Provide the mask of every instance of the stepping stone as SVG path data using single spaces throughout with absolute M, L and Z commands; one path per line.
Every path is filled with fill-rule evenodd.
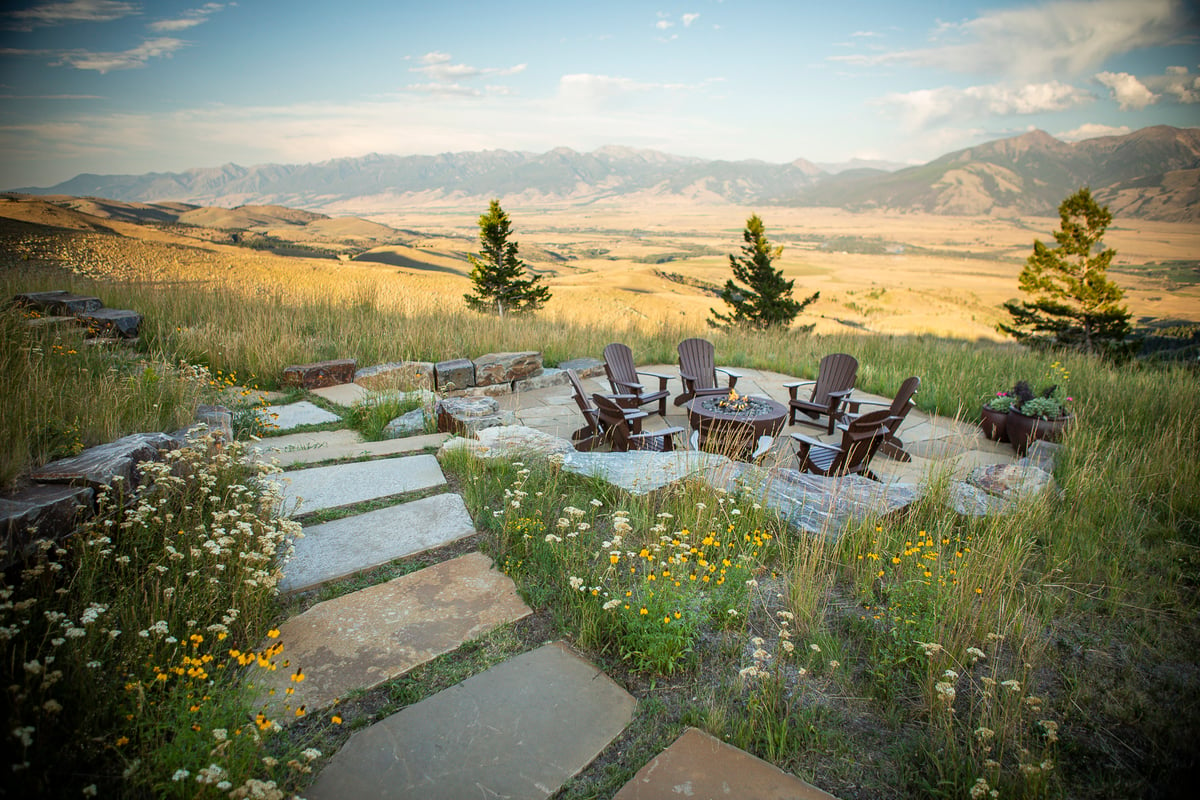
M 283 484 L 283 513 L 310 513 L 324 509 L 338 507 L 409 492 L 445 485 L 445 478 L 435 457 L 424 454 L 414 456 L 334 465 L 286 472 L 271 476 L 267 479 Z
M 688 728 L 673 744 L 647 764 L 614 796 L 612 800 L 673 800 L 677 798 L 756 800 L 837 800 L 833 796 L 789 774 L 766 762 L 694 728 Z
M 418 453 L 426 449 L 439 447 L 450 437 L 446 434 L 431 434 L 374 442 L 365 442 L 355 430 L 343 430 L 301 433 L 265 438 L 254 444 L 254 448 L 265 460 L 276 459 L 282 466 L 367 456 L 385 456 L 406 453 Z
M 549 797 L 590 762 L 629 724 L 636 701 L 593 665 L 575 655 L 563 643 L 552 643 L 522 654 L 413 705 L 352 736 L 318 776 L 305 795 L 312 800 L 343 798 L 411 798 L 415 800 L 460 800 L 464 798 L 518 798 L 537 800 Z
M 287 430 L 301 426 L 341 422 L 340 417 L 308 401 L 302 401 L 284 405 L 268 405 L 260 411 L 260 415 L 265 415 L 267 423 L 280 430 Z
M 445 493 L 371 512 L 305 528 L 303 537 L 295 541 L 293 555 L 283 566 L 283 578 L 279 585 L 280 592 L 302 591 L 323 583 L 382 565 L 399 558 L 436 547 L 475 533 L 473 522 L 460 496 L 456 494 Z
M 340 406 L 349 407 L 363 400 L 369 396 L 370 392 L 365 388 L 356 383 L 345 383 L 322 388 L 316 388 L 311 390 L 313 394 Z
M 351 691 L 369 689 L 398 676 L 497 627 L 529 615 L 531 611 L 521 599 L 512 580 L 494 568 L 488 556 L 474 552 L 318 605 L 280 625 L 279 640 L 285 646 L 279 660 L 288 660 L 290 667 L 258 672 L 256 684 L 270 716 L 282 723 L 295 719 L 295 710 L 303 704 L 310 712 L 326 707 Z M 290 679 L 300 667 L 306 678 L 297 684 Z M 292 696 L 285 695 L 288 688 L 295 688 Z

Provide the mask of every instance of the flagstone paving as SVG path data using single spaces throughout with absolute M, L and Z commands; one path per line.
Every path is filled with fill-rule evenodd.
M 411 798 L 415 800 L 462 800 L 466 798 L 547 798 L 594 759 L 630 723 L 636 700 L 595 666 L 576 655 L 561 643 L 551 643 L 513 658 L 410 706 L 353 736 L 331 760 L 305 794 L 311 800 L 351 798 Z
M 434 548 L 475 533 L 473 522 L 460 495 L 445 493 L 390 507 L 317 525 L 303 527 L 303 537 L 294 542 L 294 555 L 283 565 L 283 578 L 278 586 L 281 592 L 303 591 L 323 583 L 382 565 L 399 558 Z
M 260 410 L 259 415 L 265 417 L 267 422 L 279 430 L 287 430 L 306 425 L 315 425 L 340 422 L 342 418 L 308 401 L 301 401 L 282 405 L 269 405 Z
M 367 398 L 370 393 L 367 389 L 355 383 L 341 384 L 328 387 L 313 389 L 312 393 L 334 404 L 345 407 L 351 406 Z
M 282 509 L 286 513 L 308 513 L 444 485 L 445 478 L 435 457 L 425 454 L 419 455 L 333 465 L 285 472 L 270 476 L 270 480 L 281 483 L 283 487 Z
M 420 452 L 428 448 L 437 448 L 448 438 L 448 434 L 437 433 L 377 441 L 364 441 L 359 433 L 353 430 L 340 430 L 290 434 L 262 439 L 254 444 L 253 448 L 267 460 L 274 459 L 282 466 L 352 458 L 385 456 Z
M 301 704 L 311 711 L 326 707 L 351 690 L 371 688 L 482 635 L 501 624 L 517 620 L 533 613 L 518 595 L 512 580 L 492 567 L 490 558 L 476 551 L 314 606 L 279 626 L 279 640 L 285 644 L 282 656 L 292 666 L 272 672 L 262 671 L 255 683 L 271 717 L 286 723 Z M 292 680 L 296 668 L 302 669 L 305 677 L 300 683 Z
M 766 762 L 694 728 L 688 728 L 672 745 L 648 763 L 614 796 L 612 800 L 675 800 L 679 798 L 749 800 L 836 800 L 833 796 Z

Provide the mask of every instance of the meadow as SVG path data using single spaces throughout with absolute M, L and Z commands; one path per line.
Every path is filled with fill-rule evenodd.
M 530 236 L 530 249 L 579 248 L 550 279 L 559 302 L 534 318 L 496 320 L 460 310 L 466 278 L 453 274 L 472 219 L 439 229 L 429 215 L 409 254 L 433 251 L 447 269 L 285 258 L 235 249 L 7 225 L 0 282 L 3 293 L 64 288 L 146 313 L 141 339 L 133 350 L 86 344 L 71 330 L 27 327 L 17 311 L 4 311 L 3 483 L 13 484 L 29 466 L 129 432 L 181 426 L 197 402 L 226 396 L 230 385 L 273 385 L 286 364 L 353 355 L 362 364 L 536 348 L 550 365 L 625 340 L 644 362 L 670 362 L 679 339 L 705 334 L 727 363 L 811 377 L 820 355 L 841 350 L 859 358 L 861 389 L 887 395 L 908 374 L 922 375 L 921 408 L 949 416 L 975 417 L 982 398 L 1022 377 L 1039 383 L 1058 359 L 1069 372 L 1077 419 L 1055 469 L 1060 492 L 1000 518 L 960 518 L 936 501 L 945 477 L 934 475 L 931 498 L 899 516 L 867 520 L 839 539 L 797 535 L 764 510 L 753 495 L 720 495 L 690 483 L 641 498 L 562 473 L 552 461 L 482 462 L 461 454 L 443 464 L 477 519 L 480 546 L 511 574 L 536 612 L 533 622 L 505 629 L 329 713 L 278 732 L 244 705 L 235 668 L 198 690 L 192 670 L 219 663 L 249 667 L 278 619 L 317 598 L 276 599 L 269 577 L 246 574 L 259 585 L 218 581 L 203 605 L 174 607 L 194 577 L 211 577 L 230 549 L 269 554 L 281 542 L 278 521 L 251 516 L 247 542 L 218 542 L 230 508 L 257 515 L 242 468 L 220 461 L 216 506 L 199 508 L 183 483 L 160 510 L 111 508 L 112 525 L 146 538 L 123 540 L 92 528 L 42 555 L 6 584 L 6 626 L 46 608 L 72 624 L 35 622 L 36 636 L 6 638 L 5 665 L 27 689 L 8 695 L 10 730 L 30 729 L 25 755 L 43 778 L 56 761 L 42 737 L 59 719 L 86 720 L 93 745 L 58 734 L 96 773 L 48 792 L 74 796 L 93 783 L 124 796 L 225 796 L 256 781 L 300 794 L 312 771 L 368 714 L 388 713 L 546 638 L 565 637 L 638 696 L 639 710 L 628 733 L 559 795 L 564 798 L 607 797 L 687 724 L 699 726 L 842 797 L 1094 797 L 1182 795 L 1196 769 L 1194 735 L 1200 716 L 1196 615 L 1200 608 L 1200 382 L 1190 366 L 1113 365 L 1078 355 L 1036 353 L 1002 342 L 912 327 L 902 332 L 868 332 L 838 321 L 810 336 L 706 331 L 701 310 L 713 301 L 687 284 L 654 276 L 656 269 L 715 283 L 723 254 L 652 264 L 627 259 L 703 246 L 730 253 L 743 217 L 706 242 L 667 231 L 590 234 L 565 223 Z M 986 274 L 962 295 L 989 313 L 996 292 L 1009 295 L 1030 230 L 996 237 L 957 220 L 957 237 L 898 218 L 893 227 L 843 235 L 941 248 L 1009 247 L 1013 261 L 938 254 L 905 271 L 886 253 L 805 253 L 826 302 L 879 303 L 891 293 L 910 292 L 907 315 L 946 316 L 912 298 L 955 295 L 959 280 L 929 273 L 949 260 Z M 1191 286 L 1157 289 L 1147 281 L 1141 314 L 1187 317 Z M 1172 260 L 1192 242 L 1186 229 L 1129 243 L 1140 263 Z M 168 548 L 177 527 L 195 536 L 198 555 L 176 560 Z M 45 655 L 62 652 L 56 688 L 44 685 Z M 789 232 L 781 209 L 778 241 L 802 243 L 803 228 Z M 140 609 L 126 589 L 133 584 L 156 602 Z M 420 566 L 419 558 L 380 572 L 379 579 Z M 634 250 L 636 240 L 656 237 L 659 249 Z M 97 699 L 90 715 L 77 711 L 84 696 Z M 626 260 L 582 256 L 606 248 Z M 212 455 L 188 468 L 207 475 Z

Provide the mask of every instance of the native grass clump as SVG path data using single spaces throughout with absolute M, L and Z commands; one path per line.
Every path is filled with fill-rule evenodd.
M 101 492 L 96 515 L 62 543 L 39 539 L 22 561 L 23 569 L 2 587 L 0 629 L 4 664 L 6 784 L 16 796 L 39 797 L 110 795 L 129 797 L 284 797 L 320 754 L 280 752 L 270 746 L 280 724 L 255 711 L 242 687 L 255 671 L 287 668 L 278 632 L 267 628 L 277 613 L 275 602 L 279 558 L 287 554 L 300 526 L 275 515 L 280 499 L 274 483 L 262 481 L 274 468 L 249 462 L 241 445 L 205 436 L 140 467 L 141 488 L 117 484 Z M 292 680 L 304 680 L 298 666 Z

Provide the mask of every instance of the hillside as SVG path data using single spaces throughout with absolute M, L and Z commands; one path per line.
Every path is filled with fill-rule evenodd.
M 585 154 L 561 147 L 541 154 L 496 150 L 421 156 L 370 155 L 311 164 L 241 166 L 233 164 L 182 172 L 139 175 L 80 175 L 54 187 L 18 189 L 27 194 L 93 196 L 163 207 L 166 200 L 221 207 L 275 205 L 335 213 L 376 213 L 410 207 L 477 206 L 496 196 L 511 204 L 584 206 L 606 201 L 680 200 L 708 204 L 820 206 L 859 210 L 919 211 L 952 215 L 1052 215 L 1060 200 L 1085 184 L 1120 216 L 1166 221 L 1200 221 L 1200 196 L 1196 179 L 1200 164 L 1200 129 L 1157 126 L 1126 135 L 1102 137 L 1070 144 L 1038 131 L 953 152 L 927 163 L 890 172 L 870 162 L 831 172 L 801 158 L 783 165 L 756 161 L 711 161 L 610 145 Z

